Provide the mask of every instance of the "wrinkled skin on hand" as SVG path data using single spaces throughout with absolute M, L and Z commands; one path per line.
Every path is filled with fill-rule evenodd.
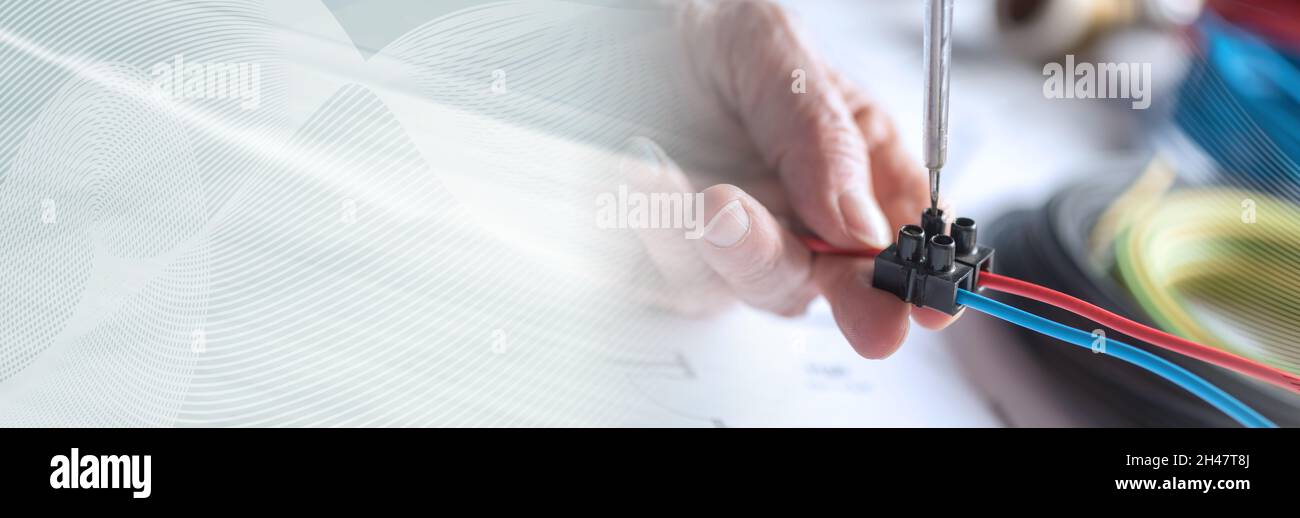
M 825 296 L 844 335 L 860 356 L 883 359 L 898 349 L 913 322 L 935 330 L 951 324 L 952 317 L 927 309 L 915 308 L 869 285 L 873 266 L 871 259 L 813 254 L 783 222 L 797 222 L 834 246 L 848 249 L 885 248 L 901 225 L 915 222 L 929 202 L 927 175 L 918 162 L 903 149 L 893 125 L 880 105 L 821 61 L 800 34 L 792 17 L 782 8 L 766 1 L 676 3 L 676 28 L 688 52 L 683 57 L 696 94 L 722 113 L 733 114 L 731 131 L 749 139 L 759 171 L 736 171 L 734 182 L 711 185 L 712 176 L 683 171 L 655 142 L 638 136 L 627 143 L 621 169 L 645 192 L 699 192 L 704 189 L 704 238 L 686 241 L 680 231 L 644 230 L 638 235 L 668 282 L 678 284 L 675 308 L 688 313 L 709 313 L 735 300 L 785 316 L 800 315 L 817 295 Z

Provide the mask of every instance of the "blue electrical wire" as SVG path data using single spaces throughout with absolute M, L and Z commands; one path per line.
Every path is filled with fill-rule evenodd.
M 1097 337 L 1103 340 L 1098 351 L 1121 359 L 1161 376 L 1194 394 L 1234 419 L 1244 426 L 1254 428 L 1276 428 L 1273 422 L 1217 387 L 1183 368 L 1145 351 L 1109 338 Z M 969 291 L 959 289 L 956 302 L 1000 319 L 1081 347 L 1092 349 L 1094 339 L 1093 335 L 1001 303 Z

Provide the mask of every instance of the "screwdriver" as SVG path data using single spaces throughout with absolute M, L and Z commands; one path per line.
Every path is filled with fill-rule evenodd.
M 924 128 L 923 143 L 926 167 L 929 172 L 931 210 L 937 213 L 940 173 L 946 159 L 948 126 L 949 73 L 951 53 L 951 32 L 953 0 L 926 0 L 927 19 L 925 24 L 923 49 L 925 70 L 924 83 Z

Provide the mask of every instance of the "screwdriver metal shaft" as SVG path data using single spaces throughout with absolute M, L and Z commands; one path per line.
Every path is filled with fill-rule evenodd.
M 926 0 L 927 16 L 924 31 L 923 51 L 925 64 L 924 89 L 925 102 L 924 111 L 924 130 L 923 143 L 926 167 L 929 171 L 931 208 L 937 210 L 939 192 L 940 172 L 946 160 L 948 123 L 949 74 L 951 54 L 951 33 L 953 0 Z

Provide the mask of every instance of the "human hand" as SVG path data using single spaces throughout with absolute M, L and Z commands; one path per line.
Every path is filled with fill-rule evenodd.
M 871 286 L 872 259 L 813 254 L 781 220 L 795 220 L 835 247 L 847 249 L 884 248 L 893 241 L 896 229 L 915 221 L 929 204 L 928 181 L 923 169 L 903 149 L 894 127 L 879 105 L 820 61 L 802 39 L 786 11 L 768 1 L 685 3 L 678 13 L 677 22 L 699 92 L 717 104 L 720 112 L 734 114 L 734 133 L 746 136 L 762 172 L 742 172 L 747 189 L 726 183 L 704 188 L 703 239 L 686 241 L 681 233 L 647 229 L 639 234 L 667 280 L 689 288 L 678 309 L 701 313 L 733 299 L 786 316 L 799 315 L 819 293 L 827 298 L 842 333 L 859 354 L 870 359 L 890 356 L 907 336 L 910 319 L 927 328 L 940 329 L 952 322 L 952 317 L 929 309 L 915 308 Z M 664 192 L 691 192 L 702 175 L 684 173 L 658 145 L 646 138 L 633 138 L 622 168 L 644 188 Z

